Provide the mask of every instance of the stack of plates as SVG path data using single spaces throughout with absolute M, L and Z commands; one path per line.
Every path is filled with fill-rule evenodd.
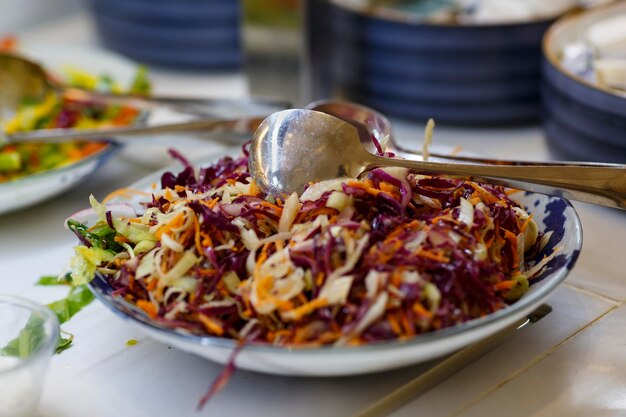
M 545 133 L 552 151 L 561 159 L 567 159 L 626 163 L 626 93 L 597 85 L 565 70 L 560 62 L 564 47 L 581 41 L 581 35 L 593 24 L 600 24 L 603 20 L 620 16 L 626 16 L 626 4 L 622 3 L 612 7 L 588 12 L 558 21 L 545 36 L 543 45 L 544 57 L 544 72 L 543 99 L 545 107 L 544 118 Z
M 333 93 L 361 102 L 391 115 L 417 120 L 433 117 L 439 122 L 469 125 L 498 125 L 530 122 L 538 119 L 540 106 L 539 95 L 540 86 L 541 38 L 551 21 L 545 20 L 522 23 L 463 25 L 442 23 L 424 23 L 423 14 L 394 6 L 363 7 L 350 0 L 329 0 L 328 12 L 324 14 L 326 22 L 313 22 L 319 25 L 327 24 L 327 29 L 312 26 L 309 33 L 312 50 L 320 51 L 316 44 L 327 43 L 326 51 L 328 56 L 325 76 L 313 75 L 331 83 Z
M 239 26 L 239 2 L 234 0 L 93 0 L 92 4 L 97 28 L 105 45 L 136 60 L 149 64 L 196 69 L 226 69 L 238 67 L 241 61 Z

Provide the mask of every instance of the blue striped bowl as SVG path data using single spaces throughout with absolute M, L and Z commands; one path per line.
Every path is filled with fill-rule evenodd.
M 596 85 L 566 71 L 559 62 L 564 46 L 579 39 L 585 28 L 591 24 L 607 18 L 626 13 L 626 4 L 621 4 L 587 12 L 559 20 L 546 34 L 543 41 L 543 71 L 544 85 L 542 89 L 542 96 L 545 110 L 543 119 L 546 136 L 551 146 L 559 156 L 574 159 L 626 163 L 626 94 Z
M 317 78 L 329 80 L 329 90 L 340 96 L 361 102 L 391 115 L 420 121 L 433 116 L 440 123 L 471 125 L 503 125 L 533 122 L 540 118 L 540 90 L 541 37 L 552 21 L 544 20 L 520 23 L 485 25 L 464 25 L 429 23 L 417 20 L 409 13 L 395 11 L 391 15 L 386 8 L 359 8 L 344 0 L 330 0 L 329 10 L 309 32 L 313 42 L 327 42 L 326 58 L 330 64 L 324 69 L 325 75 Z
M 238 67 L 241 62 L 239 23 L 239 5 L 237 1 L 226 0 L 93 0 L 92 5 L 96 26 L 105 45 L 136 60 L 150 64 L 181 68 L 204 69 L 229 69 Z

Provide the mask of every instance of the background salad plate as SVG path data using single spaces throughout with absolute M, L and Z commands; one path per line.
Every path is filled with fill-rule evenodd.
M 35 204 L 58 195 L 86 178 L 102 165 L 107 159 L 119 151 L 121 146 L 110 141 L 108 146 L 85 158 L 80 159 L 67 165 L 46 171 L 21 177 L 11 181 L 0 183 L 0 214 Z M 138 67 L 131 61 L 113 54 L 103 51 L 86 48 L 77 48 L 45 43 L 25 42 L 20 45 L 20 52 L 42 64 L 47 69 L 58 74 L 63 74 L 65 68 L 73 68 L 83 70 L 91 74 L 108 74 L 122 86 L 130 85 Z

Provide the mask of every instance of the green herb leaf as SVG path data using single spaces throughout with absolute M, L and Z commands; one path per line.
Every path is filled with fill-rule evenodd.
M 148 95 L 151 90 L 151 85 L 150 81 L 148 77 L 148 71 L 146 66 L 142 65 L 138 67 L 138 68 L 134 78 L 128 91 L 133 94 Z
M 70 218 L 67 223 L 68 228 L 76 234 L 81 236 L 87 240 L 92 246 L 108 250 L 115 254 L 125 250 L 115 239 L 117 232 L 104 222 L 99 222 L 90 229 L 85 225 Z
M 59 337 L 55 351 L 56 354 L 59 354 L 64 351 L 70 348 L 72 343 L 73 339 L 72 337 L 66 338 L 59 336 Z
M 92 302 L 94 298 L 94 296 L 86 285 L 79 285 L 71 289 L 67 297 L 49 304 L 47 306 L 56 314 L 58 319 L 61 324 L 66 322 L 83 308 Z
M 29 319 L 26 325 L 20 332 L 17 337 L 12 340 L 4 347 L 0 349 L 0 356 L 11 356 L 25 359 L 29 357 L 33 351 L 34 353 L 40 348 L 45 336 L 44 321 L 42 317 L 36 314 L 32 314 Z
M 71 275 L 68 273 L 61 277 L 51 275 L 43 276 L 37 281 L 36 285 L 43 286 L 71 285 Z

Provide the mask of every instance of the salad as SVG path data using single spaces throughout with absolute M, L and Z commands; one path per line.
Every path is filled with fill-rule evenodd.
M 414 335 L 448 327 L 493 313 L 520 298 L 551 257 L 533 260 L 550 236 L 540 234 L 531 216 L 508 197 L 510 191 L 498 186 L 409 173 L 403 169 L 376 169 L 360 180 L 343 178 L 311 184 L 301 195 L 270 196 L 261 191 L 249 175 L 246 148 L 242 157 L 225 158 L 212 165 L 196 170 L 181 155 L 176 155 L 186 166 L 182 172 L 162 174 L 161 188 L 147 194 L 143 213 L 134 213 L 131 207 L 119 204 L 108 206 L 91 197 L 91 205 L 99 220 L 90 226 L 71 218 L 66 225 L 80 240 L 71 263 L 73 285 L 84 284 L 100 273 L 112 287 L 115 295 L 136 306 L 157 323 L 196 334 L 228 338 L 244 343 L 260 343 L 284 346 L 356 345 L 387 340 L 407 339 Z M 125 189 L 117 194 L 133 193 Z
M 133 107 L 90 102 L 73 96 L 69 93 L 64 95 L 50 94 L 42 101 L 34 101 L 26 98 L 13 116 L 2 120 L 2 127 L 6 134 L 37 129 L 71 128 L 86 129 L 105 127 L 123 126 L 131 124 L 139 117 L 140 111 Z M 96 153 L 107 146 L 107 142 L 93 143 L 76 141 L 63 143 L 19 143 L 0 146 L 0 183 L 20 178 L 24 176 L 68 165 Z M 66 85 L 83 89 L 119 93 L 126 91 L 107 75 L 94 75 L 73 67 L 67 67 L 61 76 L 50 74 L 54 78 L 61 78 Z M 127 91 L 136 94 L 149 94 L 150 88 L 146 68 L 140 67 Z M 12 50 L 16 48 L 15 41 L 9 43 L 10 37 L 0 42 L 0 50 Z

